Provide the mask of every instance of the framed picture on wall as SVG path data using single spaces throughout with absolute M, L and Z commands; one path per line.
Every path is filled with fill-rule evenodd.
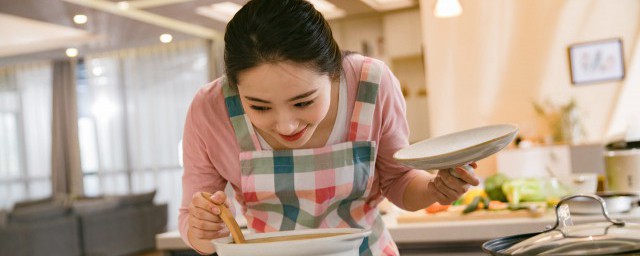
M 572 84 L 584 84 L 620 80 L 624 79 L 625 72 L 622 43 L 621 39 L 611 39 L 575 44 L 569 46 L 568 51 Z

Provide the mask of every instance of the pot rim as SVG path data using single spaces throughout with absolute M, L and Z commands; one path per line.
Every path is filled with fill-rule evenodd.
M 608 150 L 604 152 L 604 156 L 607 157 L 626 156 L 633 156 L 640 155 L 640 149 L 636 148 L 631 148 L 629 149 L 620 149 Z

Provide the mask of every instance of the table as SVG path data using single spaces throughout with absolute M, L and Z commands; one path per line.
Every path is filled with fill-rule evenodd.
M 489 240 L 512 235 L 543 231 L 546 226 L 555 224 L 555 215 L 554 211 L 548 211 L 543 217 L 535 218 L 523 218 L 455 221 L 418 223 L 405 223 L 399 224 L 395 221 L 400 211 L 382 216 L 394 241 L 398 244 L 402 255 L 416 256 L 421 255 L 440 255 L 444 253 L 456 253 L 462 255 L 484 255 L 481 250 L 481 244 Z M 167 255 L 198 255 L 189 248 L 181 239 L 177 230 L 156 235 L 156 243 L 157 249 L 163 251 Z M 606 221 L 602 215 L 574 215 L 572 217 L 574 224 Z M 612 214 L 611 217 L 618 218 L 631 222 L 640 222 L 640 208 L 636 208 L 628 213 Z M 242 218 L 238 218 L 239 223 L 246 224 Z

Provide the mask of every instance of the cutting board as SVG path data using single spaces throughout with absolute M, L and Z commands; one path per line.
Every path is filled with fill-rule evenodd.
M 487 219 L 495 219 L 518 218 L 536 218 L 543 217 L 546 212 L 546 207 L 539 207 L 535 210 L 479 210 L 466 214 L 462 214 L 462 208 L 451 207 L 450 210 L 433 214 L 427 213 L 423 210 L 401 214 L 397 216 L 397 223 L 404 223 L 428 222 L 451 221 L 478 220 Z

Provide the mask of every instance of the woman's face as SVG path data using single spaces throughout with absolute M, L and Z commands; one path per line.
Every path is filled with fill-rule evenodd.
M 254 126 L 267 141 L 275 148 L 282 146 L 286 148 L 299 148 L 304 146 L 310 139 L 323 119 L 327 116 L 331 101 L 331 78 L 325 74 L 320 74 L 307 66 L 292 62 L 286 61 L 274 63 L 266 63 L 239 73 L 238 78 L 238 89 L 243 108 Z M 279 145 L 272 145 L 275 140 Z

